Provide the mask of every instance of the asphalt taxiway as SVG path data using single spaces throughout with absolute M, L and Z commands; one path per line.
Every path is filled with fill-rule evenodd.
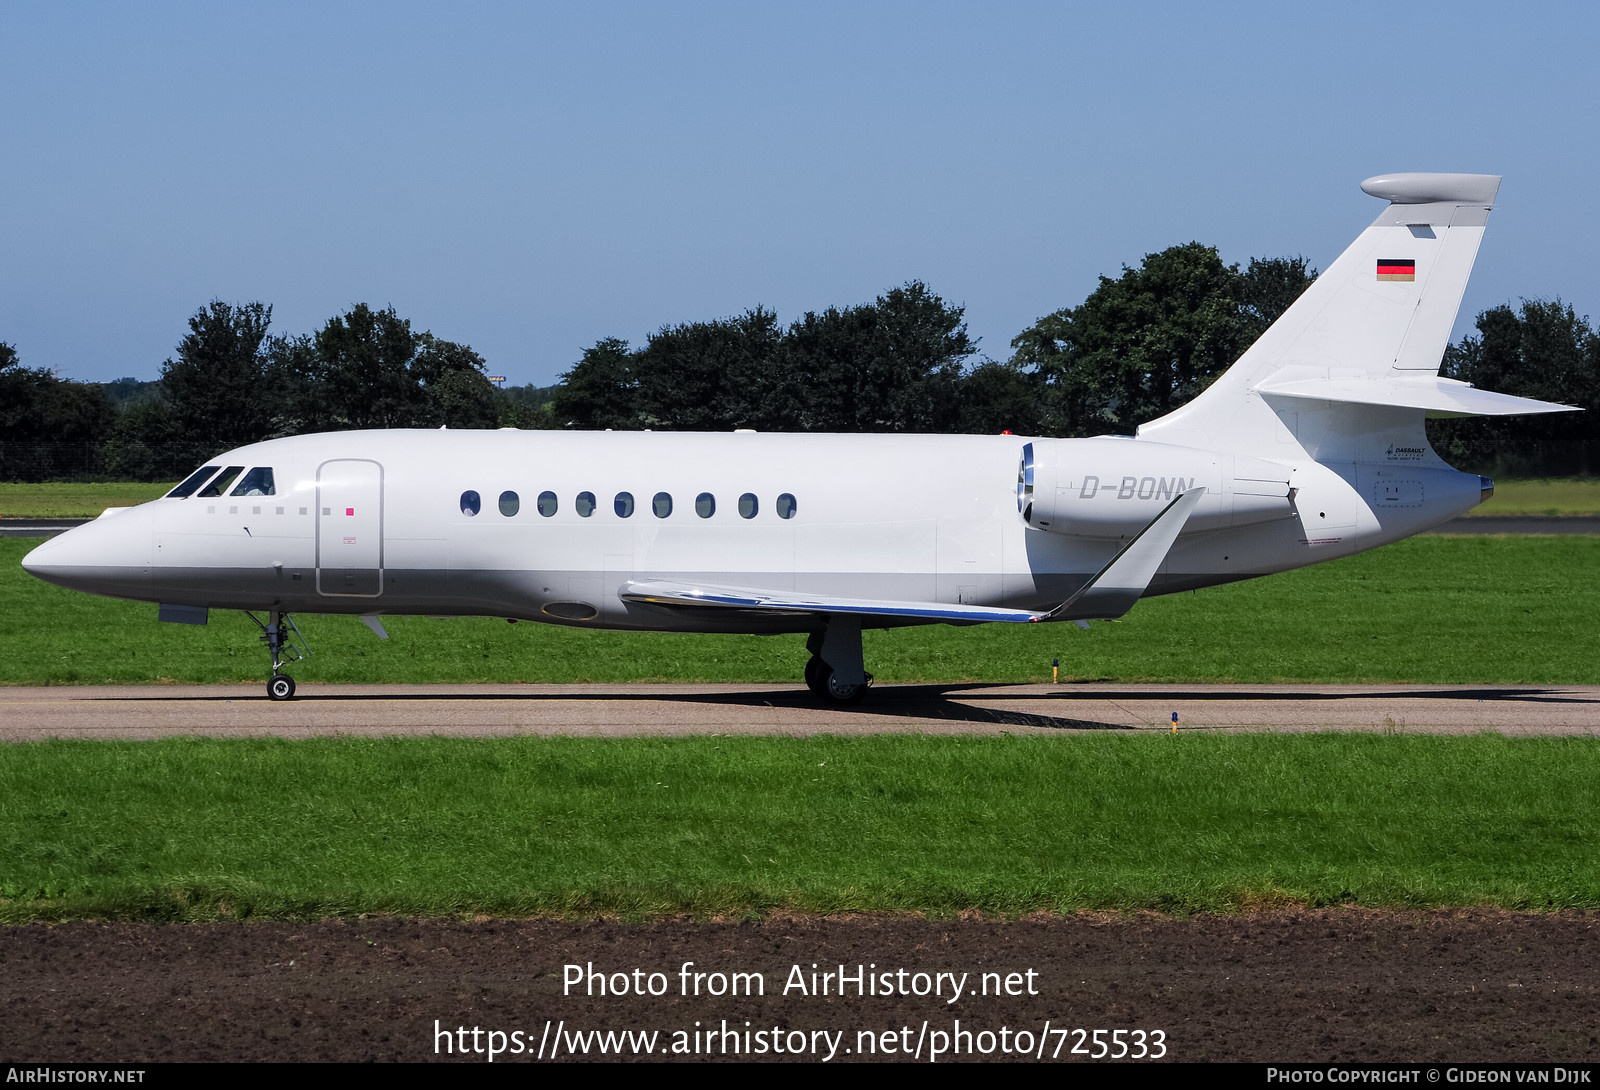
M 905 732 L 955 734 L 1171 731 L 1175 713 L 1179 732 L 1306 731 L 1453 734 L 1488 731 L 1514 736 L 1590 736 L 1600 734 L 1600 687 L 1453 685 L 1141 685 L 1086 683 L 1051 685 L 880 685 L 854 708 L 824 707 L 799 686 L 651 684 L 598 685 L 305 685 L 294 701 L 269 702 L 260 686 L 108 686 L 0 688 L 0 741 L 76 738 L 139 740 L 181 735 L 221 737 L 586 735 L 619 737 L 706 734 L 792 735 Z

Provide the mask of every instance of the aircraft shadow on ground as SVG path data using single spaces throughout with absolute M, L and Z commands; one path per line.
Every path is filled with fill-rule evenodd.
M 312 686 L 302 690 L 295 703 L 360 703 L 373 701 L 466 703 L 483 701 L 672 703 L 827 712 L 1059 730 L 1134 730 L 1128 725 L 986 707 L 967 702 L 978 689 L 1002 687 L 997 685 L 965 684 L 961 685 L 907 685 L 873 690 L 861 704 L 843 707 L 824 705 L 804 689 L 743 692 L 668 693 L 631 691 L 571 693 L 490 691 L 463 693 L 318 693 Z M 111 700 L 223 703 L 257 698 L 194 693 L 107 697 Z
M 1166 690 L 1055 689 L 1024 693 L 1007 684 L 966 684 L 893 685 L 874 689 L 862 703 L 847 707 L 823 706 L 805 689 L 703 692 L 521 692 L 504 690 L 463 693 L 411 693 L 375 694 L 302 692 L 300 701 L 319 703 L 357 703 L 376 699 L 398 702 L 461 702 L 494 701 L 626 703 L 644 702 L 812 711 L 1010 727 L 1072 731 L 1130 731 L 1139 727 L 1058 714 L 1057 709 L 1077 701 L 1181 701 L 1192 702 L 1263 701 L 1282 703 L 1349 699 L 1493 701 L 1568 704 L 1600 703 L 1597 699 L 1552 688 L 1461 687 L 1452 689 L 1347 691 L 1335 686 L 1313 691 L 1290 692 L 1246 689 L 1217 691 L 1176 688 Z M 121 699 L 223 702 L 242 698 L 217 695 L 153 695 Z M 990 699 L 1038 706 L 1038 712 L 987 706 Z

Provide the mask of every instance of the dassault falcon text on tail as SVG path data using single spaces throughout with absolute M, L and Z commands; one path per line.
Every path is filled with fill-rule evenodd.
M 1423 427 L 1426 415 L 1540 413 L 1567 407 L 1478 390 L 1437 374 L 1500 179 L 1469 174 L 1395 174 L 1368 179 L 1361 188 L 1388 203 L 1383 212 L 1227 372 L 1191 402 L 1126 437 L 1059 439 L 1016 436 L 358 430 L 271 440 L 222 453 L 160 500 L 106 514 L 35 548 L 22 563 L 33 575 L 71 589 L 156 603 L 160 620 L 204 625 L 211 609 L 243 609 L 260 625 L 272 662 L 269 696 L 290 698 L 295 684 L 280 668 L 295 653 L 292 612 L 359 614 L 380 637 L 383 614 L 488 615 L 590 628 L 809 634 L 806 683 L 826 700 L 852 702 L 866 690 L 861 629 L 928 623 L 1026 623 L 1119 618 L 1142 597 L 1245 579 L 1353 554 L 1415 534 L 1461 514 L 1491 494 L 1492 481 L 1453 470 L 1430 449 Z

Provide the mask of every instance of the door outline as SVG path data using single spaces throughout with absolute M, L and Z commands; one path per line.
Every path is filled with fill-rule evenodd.
M 332 458 L 324 461 L 317 466 L 315 540 L 316 586 L 319 594 L 328 597 L 352 597 L 373 598 L 382 597 L 384 581 L 385 470 L 381 463 L 371 458 Z M 344 462 L 365 463 L 377 468 L 377 536 L 378 540 L 377 559 L 377 590 L 370 594 L 354 593 L 325 589 L 323 579 L 325 570 L 336 570 L 324 568 L 321 549 L 323 538 L 323 520 L 334 518 L 331 514 L 324 516 L 323 471 L 331 464 Z

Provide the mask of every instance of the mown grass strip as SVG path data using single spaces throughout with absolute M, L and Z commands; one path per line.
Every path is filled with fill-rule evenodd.
M 1048 681 L 1052 659 L 1060 657 L 1064 677 L 1177 681 L 1379 681 L 1600 684 L 1600 641 L 1594 620 L 1600 613 L 1600 536 L 1444 536 L 1416 538 L 1363 555 L 1280 575 L 1143 601 L 1121 622 L 1095 625 L 1087 635 L 1070 625 L 935 626 L 867 633 L 867 666 L 881 681 Z M 495 619 L 384 618 L 392 639 L 379 642 L 356 618 L 302 615 L 298 617 L 315 655 L 291 669 L 298 682 L 381 682 L 770 681 L 798 683 L 806 656 L 802 638 L 586 631 Z M 44 584 L 18 567 L 30 540 L 0 539 L 1 684 L 40 684 L 262 681 L 268 670 L 258 631 L 238 613 L 215 612 L 206 628 L 155 623 L 155 606 L 100 598 Z
M 1546 479 L 1497 481 L 1494 496 L 1487 502 L 1467 513 L 1467 517 L 1543 516 L 1600 516 L 1600 478 L 1554 478 Z
M 94 917 L 190 919 L 368 914 L 613 914 L 982 910 L 999 913 L 1088 909 L 1223 911 L 1268 904 L 1494 905 L 1517 909 L 1600 908 L 1600 743 L 1591 740 L 1331 735 L 1093 735 L 1054 737 L 719 738 L 600 740 L 574 738 L 57 742 L 0 747 L 0 921 Z
M 136 482 L 50 482 L 38 483 L 0 482 L 0 518 L 95 518 L 107 507 L 133 506 L 162 496 L 174 486 L 175 481 L 158 483 Z

